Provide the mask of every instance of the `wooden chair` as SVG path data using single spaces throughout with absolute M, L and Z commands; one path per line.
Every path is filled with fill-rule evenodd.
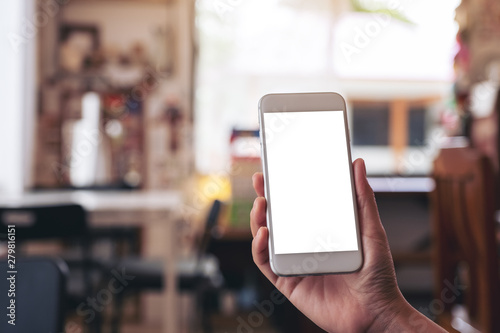
M 433 233 L 435 284 L 435 297 L 443 306 L 444 311 L 438 314 L 438 323 L 451 330 L 452 307 L 463 296 L 471 323 L 483 332 L 500 332 L 500 289 L 499 268 L 496 244 L 494 212 L 495 202 L 495 180 L 490 160 L 473 149 L 468 147 L 442 149 L 434 162 L 433 175 L 435 186 L 432 198 L 432 203 L 434 214 Z M 466 266 L 467 278 L 458 280 L 458 270 L 461 266 Z M 466 284 L 466 288 L 455 289 L 457 280 L 460 284 Z

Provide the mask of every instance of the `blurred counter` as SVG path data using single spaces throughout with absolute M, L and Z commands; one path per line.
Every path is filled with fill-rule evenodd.
M 93 226 L 143 224 L 151 221 L 151 218 L 143 219 L 142 217 L 146 214 L 150 216 L 155 213 L 163 215 L 167 212 L 170 216 L 174 215 L 181 210 L 183 203 L 181 192 L 172 190 L 168 191 L 100 191 L 77 190 L 73 191 L 45 191 L 29 192 L 17 195 L 12 195 L 0 194 L 0 204 L 6 206 L 12 206 L 17 207 L 39 205 L 72 204 L 80 204 L 89 214 L 89 224 Z

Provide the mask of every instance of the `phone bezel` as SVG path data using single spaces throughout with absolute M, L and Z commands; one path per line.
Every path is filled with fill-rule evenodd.
M 269 257 L 271 267 L 274 273 L 280 276 L 293 276 L 327 274 L 351 273 L 361 269 L 363 262 L 363 256 L 355 192 L 350 145 L 350 141 L 345 100 L 340 94 L 329 92 L 323 93 L 296 93 L 268 94 L 262 97 L 259 102 L 259 117 L 261 152 L 262 165 L 264 177 L 265 196 L 267 201 L 267 225 L 269 232 Z M 306 112 L 309 111 L 343 111 L 351 185 L 351 194 L 353 203 L 358 245 L 358 251 L 329 252 L 284 254 L 275 254 L 271 212 L 270 193 L 267 168 L 267 156 L 266 137 L 263 114 L 273 112 Z

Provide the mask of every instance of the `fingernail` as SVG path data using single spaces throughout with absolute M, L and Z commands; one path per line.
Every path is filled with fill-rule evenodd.
M 365 177 L 366 177 L 367 174 L 366 169 L 366 165 L 364 159 L 360 159 L 362 160 L 363 169 Z
M 262 227 L 260 227 L 257 232 L 256 237 L 259 237 L 261 232 Z

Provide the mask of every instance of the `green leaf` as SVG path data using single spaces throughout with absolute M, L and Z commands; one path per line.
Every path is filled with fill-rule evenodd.
M 392 18 L 396 19 L 397 20 L 411 25 L 415 25 L 415 23 L 409 19 L 402 13 L 399 11 L 383 7 L 373 8 L 369 8 L 365 6 L 362 5 L 359 0 L 351 0 L 351 5 L 354 11 L 357 12 L 361 12 L 379 14 L 385 14 Z

